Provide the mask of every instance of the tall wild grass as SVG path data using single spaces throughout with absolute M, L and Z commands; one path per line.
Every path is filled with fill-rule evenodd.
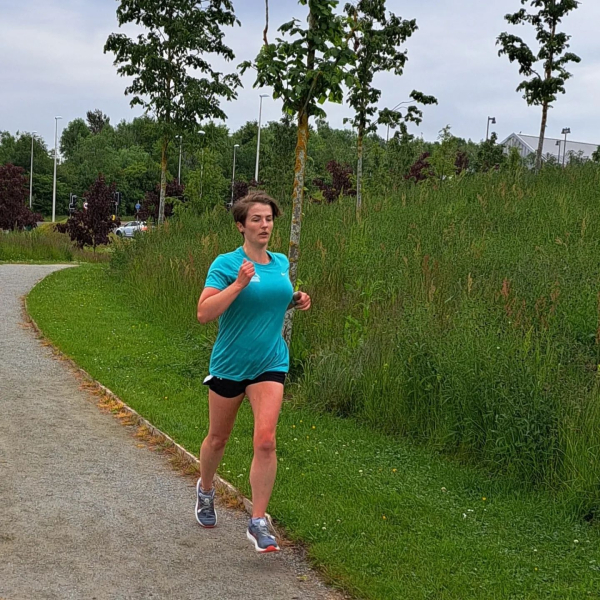
M 96 262 L 107 262 L 111 259 L 107 252 L 93 252 L 86 250 L 82 250 L 73 245 L 68 235 L 55 232 L 52 224 L 45 224 L 31 231 L 0 232 L 0 261 L 15 262 L 69 262 L 73 261 Z
M 586 166 L 545 171 L 537 177 L 527 172 L 467 176 L 439 184 L 407 185 L 395 198 L 367 198 L 361 219 L 357 220 L 351 199 L 332 205 L 306 205 L 301 244 L 300 280 L 313 299 L 313 310 L 296 316 L 292 352 L 297 400 L 318 410 L 356 419 L 393 436 L 402 436 L 531 485 L 550 487 L 584 514 L 600 508 L 600 169 Z M 128 289 L 132 300 L 147 316 L 175 328 L 186 328 L 203 346 L 212 344 L 217 326 L 201 327 L 195 322 L 195 311 L 208 266 L 218 254 L 232 250 L 242 242 L 228 212 L 218 209 L 201 217 L 185 216 L 116 250 L 113 268 Z M 290 209 L 275 229 L 272 250 L 287 252 Z

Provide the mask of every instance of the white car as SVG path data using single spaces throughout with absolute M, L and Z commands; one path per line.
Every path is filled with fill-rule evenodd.
M 146 222 L 140 221 L 132 221 L 124 224 L 119 227 L 115 231 L 116 235 L 120 237 L 132 237 L 138 232 L 146 232 L 148 229 Z

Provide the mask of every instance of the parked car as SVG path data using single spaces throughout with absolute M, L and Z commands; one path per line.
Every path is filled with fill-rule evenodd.
M 146 222 L 140 221 L 132 221 L 124 224 L 119 227 L 115 230 L 116 235 L 120 237 L 133 237 L 136 232 L 146 232 L 148 229 Z

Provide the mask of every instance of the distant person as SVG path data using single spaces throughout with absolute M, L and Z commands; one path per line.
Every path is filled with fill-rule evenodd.
M 275 219 L 281 214 L 276 202 L 264 192 L 252 192 L 232 206 L 232 212 L 236 225 L 243 237 L 243 245 L 232 252 L 218 256 L 210 267 L 198 307 L 198 320 L 204 324 L 219 318 L 219 333 L 212 352 L 208 376 L 203 383 L 209 387 L 209 431 L 201 447 L 200 458 L 201 475 L 197 483 L 196 519 L 202 527 L 216 527 L 213 480 L 244 397 L 248 397 L 254 416 L 254 455 L 250 472 L 250 482 L 252 490 L 253 513 L 248 525 L 247 536 L 258 552 L 279 551 L 276 539 L 269 529 L 265 515 L 275 481 L 277 468 L 276 447 L 276 429 L 283 398 L 284 384 L 289 367 L 289 350 L 282 336 L 285 312 L 293 307 L 304 312 L 311 307 L 309 294 L 294 291 L 289 276 L 289 261 L 285 255 L 267 251 Z

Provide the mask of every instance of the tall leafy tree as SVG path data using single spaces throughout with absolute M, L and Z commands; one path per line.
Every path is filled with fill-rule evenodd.
M 347 77 L 349 84 L 353 81 L 344 68 L 355 59 L 348 45 L 348 20 L 334 11 L 340 3 L 336 0 L 299 0 L 299 4 L 308 8 L 307 22 L 304 26 L 300 20 L 295 18 L 280 27 L 279 31 L 282 35 L 276 42 L 264 45 L 254 64 L 248 62 L 242 63 L 242 72 L 253 65 L 257 70 L 256 87 L 272 86 L 274 99 L 282 98 L 284 112 L 296 116 L 298 125 L 295 158 L 292 223 L 289 252 L 291 281 L 294 285 L 297 279 L 301 226 L 310 117 L 324 117 L 325 113 L 321 106 L 328 100 L 339 103 L 343 101 L 343 83 Z M 286 317 L 284 334 L 289 344 L 291 338 L 292 316 L 291 311 Z
M 226 115 L 220 107 L 220 99 L 233 100 L 236 96 L 236 88 L 241 84 L 237 74 L 224 75 L 214 70 L 206 57 L 207 54 L 218 55 L 232 61 L 234 53 L 224 42 L 223 27 L 237 24 L 231 0 L 121 0 L 117 13 L 119 24 L 134 23 L 147 31 L 133 40 L 122 34 L 110 34 L 104 52 L 114 52 L 119 75 L 133 77 L 133 81 L 124 93 L 133 95 L 131 106 L 140 105 L 152 114 L 162 130 L 160 202 L 158 216 L 159 224 L 164 220 L 167 177 L 167 154 L 174 135 L 186 131 L 197 131 L 199 121 L 208 118 L 226 119 Z
M 99 109 L 97 109 L 88 111 L 86 115 L 87 119 L 87 125 L 89 129 L 89 132 L 95 135 L 100 133 L 104 128 L 110 124 L 110 118 Z
M 67 161 L 72 158 L 80 142 L 89 136 L 91 132 L 91 130 L 83 119 L 78 118 L 69 122 L 69 124 L 63 130 L 60 140 L 60 152 Z
M 530 5 L 533 11 L 529 12 L 524 8 L 513 14 L 506 14 L 505 18 L 511 25 L 530 24 L 535 28 L 539 49 L 535 53 L 521 37 L 504 32 L 497 39 L 497 44 L 500 45 L 499 55 L 507 55 L 510 61 L 519 63 L 519 73 L 528 78 L 517 87 L 517 91 L 523 91 L 528 105 L 542 106 L 542 122 L 536 158 L 536 171 L 541 170 L 543 147 L 549 109 L 559 93 L 565 94 L 565 82 L 572 76 L 565 68 L 571 62 L 580 63 L 580 57 L 571 52 L 567 52 L 570 36 L 557 30 L 564 17 L 577 8 L 580 2 L 576 0 L 520 0 L 523 6 Z M 541 63 L 542 69 L 536 69 L 537 63 Z
M 376 74 L 383 71 L 390 71 L 401 77 L 408 58 L 407 51 L 399 48 L 418 28 L 415 20 L 403 20 L 394 14 L 386 12 L 386 0 L 360 0 L 355 4 L 347 4 L 344 11 L 355 25 L 353 39 L 356 59 L 349 71 L 353 79 L 348 96 L 349 103 L 355 110 L 355 117 L 344 121 L 350 121 L 357 130 L 357 149 L 358 155 L 357 178 L 357 210 L 360 211 L 362 202 L 363 142 L 365 134 L 376 131 L 378 123 L 397 126 L 410 120 L 418 124 L 422 121 L 422 111 L 415 105 L 411 105 L 403 112 L 385 109 L 375 118 L 377 112 L 377 104 L 381 96 L 381 91 L 372 86 Z M 427 96 L 414 90 L 410 96 L 416 103 L 431 104 L 438 102 L 433 96 Z

